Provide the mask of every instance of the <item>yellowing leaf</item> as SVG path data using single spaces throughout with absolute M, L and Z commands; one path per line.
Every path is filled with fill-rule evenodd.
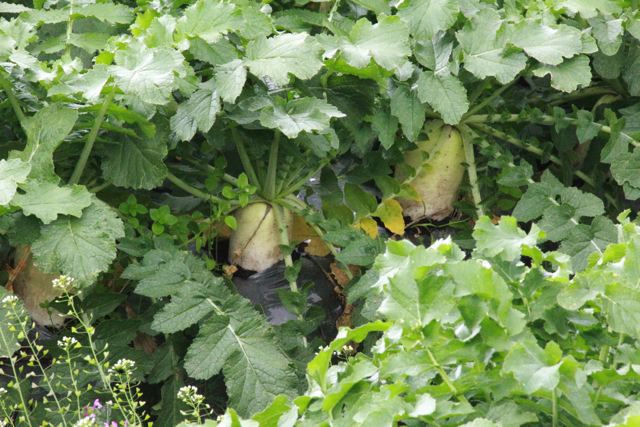
M 378 227 L 376 221 L 368 217 L 366 217 L 361 219 L 361 220 L 354 224 L 354 227 L 360 228 L 368 234 L 372 238 L 376 238 L 378 234 Z
M 294 223 L 292 240 L 300 242 L 305 241 L 309 241 L 305 248 L 305 252 L 310 255 L 323 257 L 329 255 L 330 250 L 326 244 L 305 221 L 304 218 L 294 214 Z
M 402 213 L 402 208 L 396 200 L 392 199 L 384 200 L 383 206 L 378 209 L 372 216 L 379 217 L 388 229 L 394 233 L 400 235 L 404 234 L 405 225 Z

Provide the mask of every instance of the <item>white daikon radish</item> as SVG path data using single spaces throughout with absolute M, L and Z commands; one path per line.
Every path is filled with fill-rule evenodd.
M 229 262 L 240 266 L 247 270 L 262 271 L 272 266 L 284 258 L 279 246 L 280 237 L 273 208 L 267 203 L 254 203 L 242 208 L 237 209 L 234 214 L 237 222 L 237 229 L 232 232 L 230 240 Z M 293 216 L 290 210 L 284 209 L 285 219 L 288 229 L 289 236 L 291 239 L 293 227 Z

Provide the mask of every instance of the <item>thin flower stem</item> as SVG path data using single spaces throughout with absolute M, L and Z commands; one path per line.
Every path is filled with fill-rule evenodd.
M 73 30 L 73 21 L 74 23 L 73 14 L 74 0 L 70 0 L 69 19 L 67 27 L 66 36 L 66 42 L 65 55 L 70 58 L 71 42 L 71 37 Z
M 88 190 L 89 192 L 94 193 L 94 194 L 99 192 L 112 185 L 113 185 L 111 182 L 107 181 L 103 182 L 103 183 Z
M 11 84 L 7 78 L 0 71 L 0 83 L 5 93 L 8 98 L 17 117 L 20 122 L 24 122 L 25 116 L 20 107 L 19 102 L 16 97 L 11 87 Z
M 27 402 L 22 392 L 21 386 L 20 384 L 18 371 L 16 368 L 15 358 L 12 355 L 9 359 L 11 364 L 13 376 L 16 381 L 14 388 L 17 388 L 18 393 L 20 397 L 21 404 L 25 415 L 25 418 L 29 426 L 32 427 L 31 418 L 28 413 L 28 409 Z M 2 328 L 0 328 L 0 339 L 2 339 L 3 347 L 6 348 L 10 348 L 8 340 L 5 336 Z
M 93 126 L 88 136 L 78 162 L 75 167 L 71 177 L 68 182 L 69 185 L 78 184 L 91 152 L 105 115 L 108 108 L 116 93 L 116 85 L 114 85 L 112 89 L 106 97 L 97 115 Z

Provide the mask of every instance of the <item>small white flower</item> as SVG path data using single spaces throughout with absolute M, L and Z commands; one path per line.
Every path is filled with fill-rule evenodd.
M 2 303 L 9 303 L 17 300 L 19 298 L 15 295 L 9 295 L 4 298 L 3 297 Z
M 185 386 L 180 389 L 177 395 L 179 399 L 183 400 L 186 403 L 192 405 L 197 405 L 203 403 L 204 399 L 203 395 L 197 393 L 197 388 L 189 385 L 190 386 Z
M 72 426 L 75 427 L 87 427 L 94 426 L 96 425 L 94 417 L 86 417 L 81 419 Z
M 7 392 L 7 390 L 3 388 L 0 387 L 0 395 L 6 394 Z
M 113 367 L 109 368 L 108 373 L 124 374 L 131 375 L 135 364 L 135 362 L 131 360 L 125 359 L 120 359 Z
M 75 284 L 75 279 L 71 277 L 63 275 L 61 275 L 59 279 L 55 279 L 52 281 L 54 289 L 55 288 L 57 288 L 65 290 L 71 288 L 76 285 Z
M 68 349 L 78 343 L 78 342 L 74 337 L 64 336 L 61 341 L 60 339 L 57 343 L 59 347 L 66 349 Z

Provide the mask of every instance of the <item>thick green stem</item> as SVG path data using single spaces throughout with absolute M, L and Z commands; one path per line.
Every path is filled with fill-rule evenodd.
M 308 180 L 317 174 L 325 165 L 329 163 L 329 159 L 323 159 L 316 168 L 312 169 L 303 177 L 294 183 L 283 190 L 278 194 L 278 198 L 286 197 L 299 189 L 308 182 Z
M 83 172 L 91 152 L 105 115 L 108 108 L 115 95 L 116 90 L 116 86 L 114 85 L 110 93 L 106 97 L 99 111 L 92 128 L 87 138 L 82 152 L 73 172 L 71 177 L 68 182 L 69 186 L 78 183 Z
M 471 141 L 474 137 L 468 132 L 469 128 L 465 124 L 458 127 L 462 132 L 462 136 L 466 160 L 468 166 L 467 171 L 469 176 L 469 180 L 472 190 L 472 194 L 476 208 L 478 219 L 484 215 L 484 210 L 481 203 L 481 196 L 479 188 L 475 160 L 474 150 Z
M 280 204 L 282 206 L 301 216 L 301 212 L 310 207 L 293 195 L 290 195 L 285 198 L 274 200 L 274 203 Z M 323 238 L 324 232 L 318 225 L 311 223 L 307 223 L 315 232 L 320 238 Z M 325 240 L 325 243 L 335 258 L 337 259 L 338 251 L 332 243 Z M 341 266 L 350 280 L 354 277 L 347 265 L 340 263 Z
M 279 140 L 281 135 L 280 131 L 276 130 L 271 146 L 268 165 L 267 168 L 267 173 L 263 193 L 263 197 L 268 200 L 272 200 L 275 198 L 276 178 L 278 160 Z
M 206 201 L 211 201 L 219 203 L 227 203 L 232 206 L 238 206 L 239 202 L 235 200 L 224 200 L 215 196 L 205 193 L 202 191 L 197 189 L 186 183 L 172 174 L 168 172 L 167 174 L 167 178 L 178 187 L 191 194 Z
M 542 157 L 544 153 L 542 149 L 524 143 L 520 140 L 507 134 L 492 128 L 488 126 L 477 123 L 473 123 L 472 126 L 488 134 L 504 140 L 510 143 L 534 154 Z M 580 171 L 576 171 L 575 175 L 582 179 L 586 183 L 595 188 L 595 183 L 592 178 Z M 549 160 L 559 166 L 563 166 L 563 162 L 557 157 L 553 155 L 549 156 Z
M 434 366 L 441 376 L 443 380 L 447 385 L 451 391 L 457 398 L 461 403 L 465 403 L 470 404 L 466 398 L 463 394 L 459 393 L 457 389 L 453 384 L 448 376 L 442 367 L 439 363 L 435 358 L 431 351 L 427 348 L 426 350 Z
M 464 122 L 467 117 L 472 115 L 481 110 L 494 100 L 494 99 L 498 97 L 506 90 L 511 87 L 511 83 L 503 86 L 498 89 L 486 99 L 463 115 L 462 122 Z
M 286 221 L 283 207 L 273 202 L 271 205 L 273 209 L 278 229 L 281 245 L 288 247 L 290 245 L 289 236 L 289 226 Z M 290 251 L 286 251 L 284 254 L 284 260 L 287 268 L 293 268 L 294 265 Z M 295 279 L 289 279 L 290 291 L 298 293 L 298 287 Z M 302 337 L 303 345 L 306 348 L 308 345 L 306 337 Z M 297 315 L 298 319 L 302 321 L 304 319 L 302 315 Z
M 523 119 L 520 115 L 513 114 L 508 116 L 504 116 L 497 114 L 491 115 L 477 115 L 469 116 L 462 121 L 467 124 L 488 123 L 511 122 L 517 122 Z M 544 123 L 551 124 L 556 122 L 555 116 L 543 115 L 535 118 L 538 123 Z M 607 134 L 611 134 L 612 130 L 609 126 L 602 125 L 598 123 L 593 123 L 599 127 L 599 131 Z M 640 146 L 640 142 L 637 141 L 629 136 L 630 143 L 636 147 Z M 571 120 L 569 125 L 577 126 L 579 124 L 578 120 Z
M 112 185 L 112 183 L 108 181 L 106 181 L 101 184 L 90 189 L 88 191 L 95 194 Z
M 190 157 L 182 156 L 189 162 L 205 171 L 213 173 L 217 171 L 216 168 L 208 164 L 203 165 L 199 163 L 196 159 Z M 238 183 L 237 178 L 225 173 L 222 177 L 223 180 L 237 187 Z
M 552 421 L 553 427 L 559 427 L 558 409 L 557 400 L 557 390 L 555 387 L 552 392 Z
M 601 87 L 592 87 L 579 90 L 573 92 L 569 94 L 563 93 L 559 93 L 551 97 L 547 105 L 552 106 L 568 103 L 573 101 L 591 97 L 601 96 L 607 94 L 612 94 L 617 92 L 610 87 Z
M 11 104 L 14 111 L 19 121 L 22 122 L 25 118 L 24 114 L 21 109 L 18 101 L 11 87 L 11 84 L 7 78 L 0 71 L 0 83 Z
M 254 169 L 241 136 L 236 128 L 231 128 L 231 130 L 237 150 L 250 183 L 256 187 L 258 192 L 262 192 L 262 186 L 256 175 L 255 169 Z
M 65 55 L 70 58 L 71 42 L 71 37 L 73 30 L 73 23 L 74 19 L 72 18 L 73 14 L 74 0 L 70 0 L 69 20 L 68 22 L 66 36 L 66 42 Z

